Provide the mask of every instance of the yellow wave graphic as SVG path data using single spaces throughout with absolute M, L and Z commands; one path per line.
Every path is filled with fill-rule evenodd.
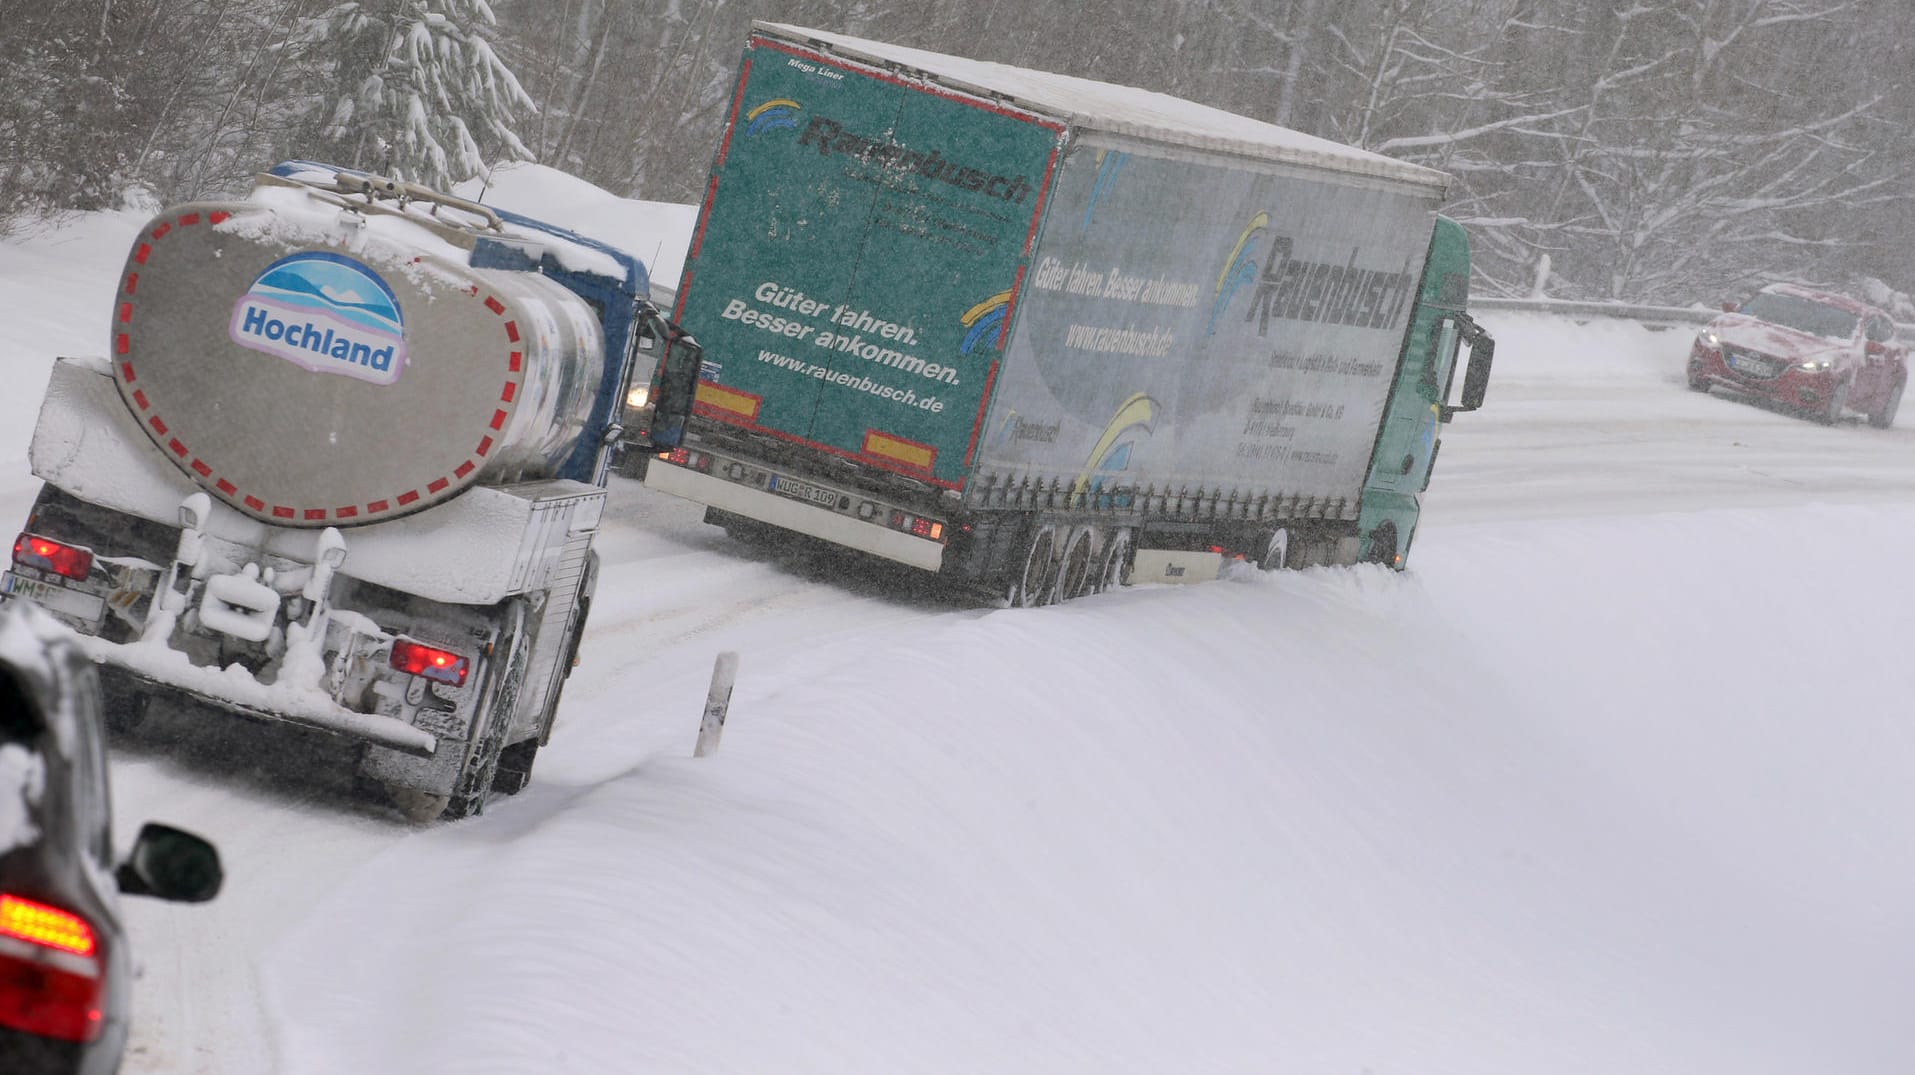
M 788 99 L 772 99 L 760 104 L 746 113 L 748 120 L 754 120 L 764 113 L 775 108 L 782 107 L 797 109 L 802 107 L 798 102 Z
M 1230 253 L 1224 262 L 1212 292 L 1220 293 L 1226 279 L 1235 265 L 1242 250 L 1255 233 L 1267 225 L 1269 221 L 1268 212 L 1260 211 L 1250 219 Z

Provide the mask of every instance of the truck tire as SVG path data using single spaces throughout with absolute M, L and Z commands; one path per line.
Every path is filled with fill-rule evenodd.
M 1045 524 L 1037 527 L 1027 545 L 1019 574 L 1014 578 L 1008 594 L 1010 606 L 1020 608 L 1037 607 L 1050 603 L 1054 596 L 1057 568 L 1057 535 L 1055 526 Z
M 1095 578 L 1093 558 L 1093 550 L 1096 543 L 1096 533 L 1091 527 L 1078 527 L 1071 532 L 1064 545 L 1056 574 L 1054 602 L 1061 603 L 1093 592 Z
M 1094 585 L 1094 592 L 1103 592 L 1129 585 L 1132 547 L 1131 531 L 1127 529 L 1119 529 L 1110 535 L 1104 546 Z
M 1905 382 L 1898 382 L 1891 390 L 1880 406 L 1868 414 L 1868 422 L 1873 428 L 1886 429 L 1893 425 L 1897 413 L 1904 393 Z
M 515 794 L 529 784 L 531 772 L 539 747 L 539 739 L 531 738 L 510 745 L 501 752 L 493 777 L 491 787 L 494 792 L 507 796 Z
M 477 738 L 440 815 L 443 820 L 452 821 L 481 813 L 494 784 L 505 748 L 504 739 L 510 728 L 518 702 L 530 651 L 525 609 L 522 602 L 513 600 L 500 634 L 493 645 L 495 654 L 503 650 L 504 656 L 492 663 L 492 675 L 482 716 L 484 723 L 476 732 Z M 529 760 L 525 770 L 529 777 Z
M 1371 532 L 1369 553 L 1362 562 L 1382 564 L 1394 569 L 1398 546 L 1396 527 L 1392 521 L 1387 520 L 1380 524 Z

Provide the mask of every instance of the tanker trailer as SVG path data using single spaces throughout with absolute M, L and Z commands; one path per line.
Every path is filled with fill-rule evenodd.
M 611 246 L 412 184 L 295 161 L 260 176 L 247 198 L 176 206 L 148 223 L 133 244 L 119 282 L 107 357 L 56 360 L 30 447 L 30 465 L 44 483 L 0 585 L 6 599 L 35 601 L 66 622 L 101 669 L 110 714 L 135 721 L 155 698 L 333 733 L 351 745 L 358 779 L 416 818 L 476 814 L 491 794 L 519 791 L 546 741 L 591 603 L 598 564 L 593 550 L 609 469 L 621 454 L 670 448 L 683 428 L 700 349 L 651 305 L 645 267 Z M 630 373 L 662 366 L 669 372 L 634 387 Z

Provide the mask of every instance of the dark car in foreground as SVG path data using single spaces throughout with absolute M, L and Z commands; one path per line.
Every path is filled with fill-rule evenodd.
M 118 902 L 120 892 L 191 903 L 213 898 L 223 881 L 219 858 L 210 843 L 190 834 L 152 823 L 144 827 L 125 862 L 115 861 L 99 690 L 95 669 L 51 617 L 26 601 L 0 601 L 0 1074 L 114 1073 L 127 1039 L 131 963 Z
M 1832 424 L 1850 412 L 1863 414 L 1872 426 L 1885 429 L 1894 423 L 1908 376 L 1908 347 L 1895 341 L 1896 325 L 1884 310 L 1848 297 L 1787 284 L 1774 284 L 1760 290 L 1738 306 L 1729 307 L 1698 334 L 1687 362 L 1687 386 L 1703 392 L 1718 387 L 1761 398 Z

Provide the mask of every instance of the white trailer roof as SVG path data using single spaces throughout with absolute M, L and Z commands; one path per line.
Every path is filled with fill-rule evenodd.
M 920 74 L 949 87 L 985 97 L 1005 98 L 1019 106 L 1055 117 L 1080 128 L 1252 158 L 1382 178 L 1446 191 L 1449 180 L 1444 173 L 1161 93 L 991 62 L 973 60 L 794 26 L 755 21 L 755 31 L 811 47 L 825 46 L 840 56 L 908 74 Z

